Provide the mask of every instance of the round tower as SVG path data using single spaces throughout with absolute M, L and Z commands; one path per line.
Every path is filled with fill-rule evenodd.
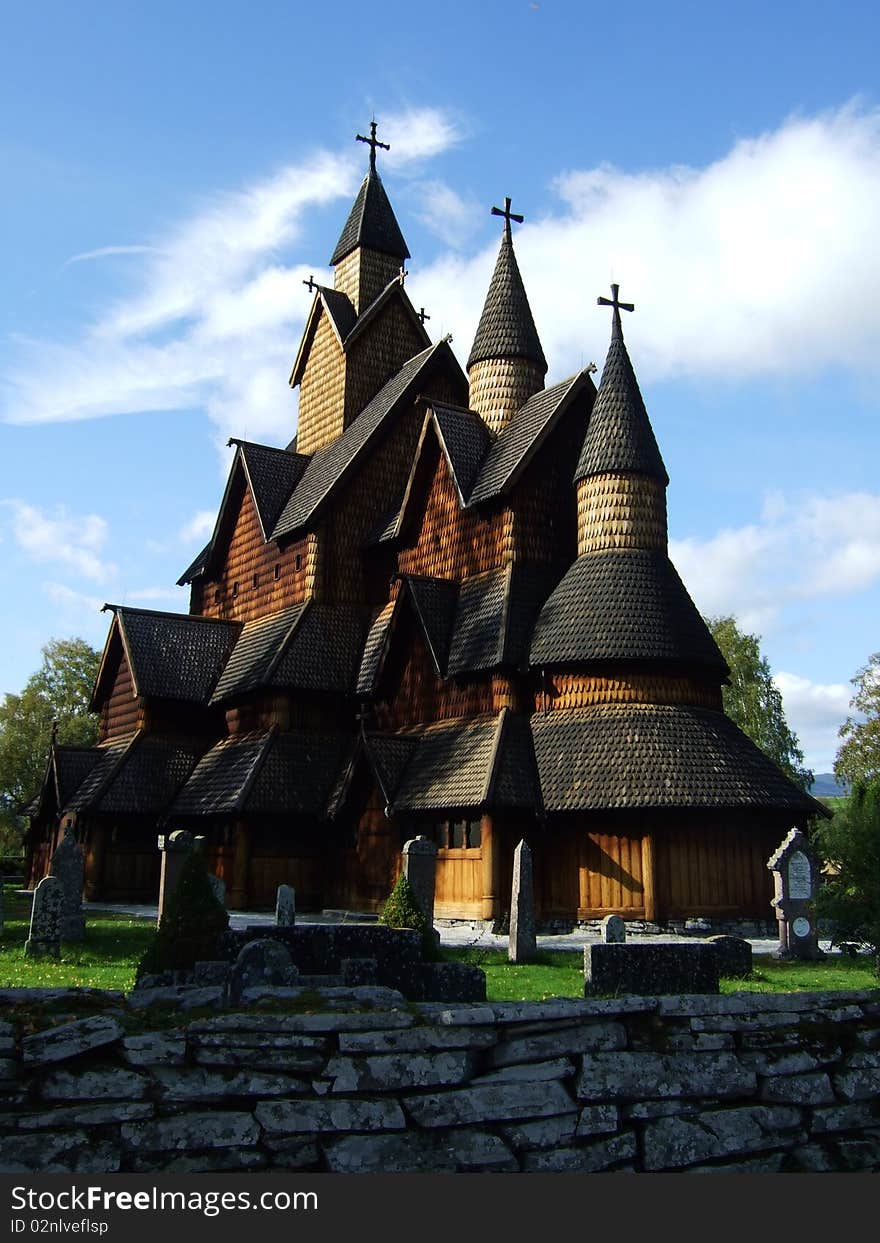
M 510 198 L 506 198 L 504 210 L 493 206 L 492 214 L 504 217 L 505 223 L 496 264 L 467 365 L 469 384 L 469 405 L 483 420 L 494 435 L 500 433 L 528 398 L 543 387 L 547 366 L 512 245 L 511 220 L 522 222 L 523 217 L 510 212 Z

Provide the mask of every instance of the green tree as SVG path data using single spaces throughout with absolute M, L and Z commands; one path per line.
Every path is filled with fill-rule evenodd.
M 730 685 L 722 688 L 724 711 L 744 733 L 800 788 L 808 790 L 814 774 L 803 766 L 804 757 L 797 736 L 787 725 L 781 693 L 773 681 L 769 663 L 761 653 L 759 637 L 741 631 L 734 616 L 707 617 L 707 624 L 730 669 Z
M 876 955 L 880 955 L 880 784 L 868 785 L 856 784 L 850 797 L 835 808 L 833 819 L 815 825 L 811 842 L 826 861 L 830 875 L 817 894 L 817 914 L 833 923 L 835 941 L 851 941 L 870 945 Z
M 842 781 L 865 784 L 880 783 L 880 652 L 875 652 L 868 663 L 860 669 L 851 681 L 856 691 L 850 702 L 850 708 L 853 714 L 846 719 L 839 732 L 842 742 L 837 754 L 834 767 L 836 777 Z
M 29 678 L 21 694 L 6 694 L 0 704 L 0 831 L 6 848 L 20 841 L 25 824 L 25 810 L 41 788 L 54 720 L 58 722 L 58 741 L 63 744 L 89 746 L 97 740 L 98 719 L 87 710 L 101 655 L 80 638 L 63 640 L 53 639 L 44 646 L 42 666 Z

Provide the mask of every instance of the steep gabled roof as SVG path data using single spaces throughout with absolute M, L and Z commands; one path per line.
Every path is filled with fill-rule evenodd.
M 228 444 L 237 446 L 211 539 L 180 578 L 177 585 L 182 586 L 207 573 L 218 550 L 223 532 L 228 530 L 232 516 L 232 508 L 240 494 L 237 480 L 241 477 L 251 494 L 264 540 L 268 541 L 283 507 L 305 472 L 311 457 L 293 451 L 230 438 Z
M 536 618 L 559 578 L 559 572 L 551 567 L 521 563 L 512 563 L 506 567 L 485 572 L 464 580 L 461 584 L 445 674 L 450 677 L 470 672 L 486 671 L 504 665 L 523 666 L 527 664 L 529 643 Z
M 118 768 L 129 751 L 134 745 L 139 735 L 138 730 L 129 734 L 115 738 L 103 746 L 96 748 L 100 753 L 96 762 L 84 779 L 66 803 L 64 808 L 74 811 L 81 811 L 95 805 L 112 780 Z
M 367 733 L 362 736 L 364 749 L 368 757 L 387 806 L 391 805 L 400 786 L 406 767 L 419 746 L 419 739 L 411 735 L 403 735 L 399 736 Z
M 314 454 L 288 502 L 272 533 L 272 538 L 279 539 L 291 535 L 312 520 L 338 486 L 349 477 L 362 458 L 381 436 L 393 414 L 413 399 L 433 368 L 443 362 L 453 368 L 466 384 L 447 341 L 441 341 L 413 357 L 386 383 L 341 435 Z
M 40 790 L 28 806 L 22 810 L 32 819 L 41 815 L 49 807 L 56 813 L 61 811 L 98 762 L 104 752 L 98 747 L 65 746 L 53 743 L 50 747 L 47 763 Z
M 534 362 L 545 372 L 547 366 L 515 255 L 509 228 L 503 232 L 495 267 L 467 365 L 468 370 L 476 363 L 485 359 L 524 358 Z
M 114 625 L 117 629 L 128 661 L 135 695 L 170 699 L 199 704 L 207 704 L 240 632 L 241 623 L 197 616 L 112 605 L 103 606 L 115 613 Z M 96 697 L 110 668 L 107 661 L 115 629 L 111 627 L 95 689 Z
M 347 693 L 353 688 L 371 616 L 369 607 L 318 604 L 308 600 L 245 624 L 212 698 L 212 703 L 225 702 L 259 688 L 272 687 Z
M 729 673 L 723 657 L 671 562 L 663 551 L 611 550 L 582 556 L 575 561 L 542 609 L 534 629 L 530 652 L 530 664 L 538 667 L 613 661 L 657 661 L 704 666 L 722 681 Z
M 722 712 L 680 705 L 600 705 L 533 716 L 532 729 L 544 803 L 548 811 L 598 810 L 649 807 L 787 809 L 793 812 L 823 813 L 821 805 L 798 789 Z
M 448 580 L 412 575 L 401 575 L 403 582 L 425 636 L 438 677 L 445 676 L 447 659 L 458 592 L 458 584 Z
M 103 814 L 159 815 L 166 811 L 193 770 L 206 745 L 198 739 L 171 739 L 143 733 L 129 749 L 98 797 L 91 802 L 90 811 Z
M 251 733 L 224 739 L 203 757 L 173 804 L 172 815 L 182 818 L 236 816 L 246 812 L 260 814 L 325 816 L 328 799 L 342 767 L 347 764 L 354 740 L 350 735 L 313 733 L 306 731 L 279 732 L 273 729 L 265 733 Z
M 361 185 L 350 213 L 330 260 L 331 267 L 337 265 L 352 251 L 359 246 L 381 252 L 403 260 L 408 259 L 410 255 L 382 182 L 376 170 L 372 167 Z
M 462 505 L 469 499 L 472 487 L 491 443 L 491 436 L 483 420 L 471 410 L 432 401 L 430 411 L 437 433 Z
M 357 695 L 373 695 L 377 688 L 387 652 L 394 616 L 400 599 L 399 595 L 393 600 L 389 601 L 375 616 L 368 632 L 359 667 L 356 688 Z
M 511 714 L 504 708 L 498 717 L 440 723 L 425 730 L 405 769 L 393 802 L 393 812 L 508 807 L 538 808 L 539 796 L 527 730 L 511 723 Z
M 636 473 L 656 478 L 666 485 L 669 481 L 623 338 L 619 322 L 619 313 L 615 313 L 612 338 L 574 478 L 575 482 L 592 475 L 610 473 Z
M 489 501 L 507 492 L 513 486 L 572 401 L 580 397 L 587 402 L 593 388 L 588 371 L 584 371 L 533 395 L 521 408 L 492 444 L 484 460 L 471 492 L 468 504 L 475 505 Z M 585 404 L 585 426 L 588 408 Z

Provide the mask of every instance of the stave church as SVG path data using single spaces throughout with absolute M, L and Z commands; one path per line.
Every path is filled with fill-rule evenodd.
M 600 301 L 610 312 L 610 346 L 597 390 L 589 368 L 546 387 L 547 364 L 514 250 L 510 199 L 504 203 L 497 260 L 464 371 L 447 338 L 433 343 L 405 288 L 407 245 L 378 172 L 375 122 L 367 138 L 369 166 L 330 260 L 333 287 L 307 282 L 313 299 L 289 382 L 299 390 L 297 434 L 285 448 L 232 439 L 234 454 L 211 540 L 178 581 L 191 591 L 187 614 L 108 604 L 109 630 L 90 707 L 100 718 L 100 741 L 90 749 L 53 744 L 30 828 L 30 883 L 41 879 L 64 826 L 72 824 L 85 852 L 87 900 L 155 902 L 158 889 L 157 835 L 185 827 L 197 834 L 234 910 L 272 907 L 279 882 L 295 886 L 299 909 L 374 912 L 395 883 L 403 841 L 424 833 L 437 844 L 437 916 L 498 921 L 509 911 L 513 849 L 524 838 L 533 851 L 537 913 L 541 920 L 574 922 L 614 913 L 645 921 L 769 919 L 771 887 L 766 861 L 786 832 L 825 810 L 797 787 L 723 714 L 721 692 L 729 669 L 667 554 L 667 475 L 624 339 L 618 286 Z

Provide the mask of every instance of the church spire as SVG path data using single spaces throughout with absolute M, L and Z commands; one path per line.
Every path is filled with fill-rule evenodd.
M 491 214 L 503 217 L 505 222 L 497 260 L 467 365 L 470 385 L 470 405 L 484 420 L 492 431 L 499 432 L 529 397 L 542 388 L 547 366 L 513 248 L 511 221 L 523 222 L 523 216 L 511 212 L 511 200 L 507 196 L 503 210 L 493 206 Z
M 357 313 L 366 308 L 398 272 L 402 264 L 410 254 L 376 167 L 376 148 L 389 150 L 391 145 L 379 141 L 376 136 L 377 124 L 373 119 L 370 128 L 370 136 L 356 135 L 356 140 L 367 144 L 370 148 L 369 167 L 329 263 L 336 269 L 334 287 L 349 297 Z
M 598 304 L 613 308 L 611 340 L 599 387 L 594 403 L 574 479 L 577 486 L 579 554 L 620 548 L 666 549 L 667 539 L 665 490 L 669 480 L 623 338 L 620 310 L 634 311 L 634 304 L 619 302 L 619 285 L 611 285 L 612 299 L 598 298 Z

